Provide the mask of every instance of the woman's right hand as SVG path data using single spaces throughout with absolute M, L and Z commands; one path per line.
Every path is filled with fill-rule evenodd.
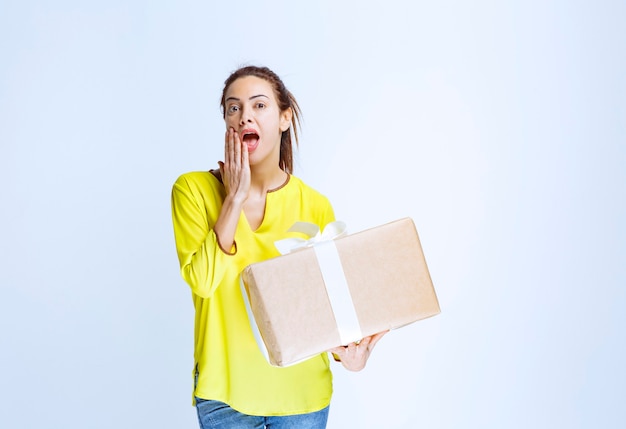
M 225 162 L 219 161 L 219 166 L 222 180 L 226 190 L 227 198 L 232 198 L 236 203 L 243 204 L 247 198 L 250 188 L 250 171 L 248 150 L 246 145 L 242 142 L 238 133 L 231 127 L 226 131 L 225 140 Z
M 221 176 L 226 192 L 226 196 L 219 215 L 214 227 L 215 232 L 220 246 L 225 253 L 233 254 L 236 250 L 235 235 L 238 222 L 250 189 L 251 177 L 247 147 L 241 140 L 238 134 L 233 128 L 229 128 L 225 137 L 225 160 L 218 162 Z

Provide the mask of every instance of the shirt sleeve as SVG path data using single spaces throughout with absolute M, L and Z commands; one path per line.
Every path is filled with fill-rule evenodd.
M 333 208 L 329 200 L 325 197 L 322 198 L 324 203 L 323 208 L 321 211 L 321 222 L 318 223 L 322 229 L 328 224 L 336 220 Z
M 223 251 L 219 245 L 217 237 L 210 224 L 203 197 L 207 199 L 211 196 L 201 196 L 198 189 L 193 189 L 185 177 L 181 176 L 175 183 L 173 187 L 171 197 L 172 215 L 175 240 L 181 275 L 194 294 L 204 298 L 210 298 L 223 278 L 230 256 Z

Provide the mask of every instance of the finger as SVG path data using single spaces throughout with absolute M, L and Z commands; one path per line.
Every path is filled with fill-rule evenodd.
M 370 343 L 372 336 L 369 336 L 364 338 L 359 342 L 359 346 L 363 346 L 363 347 L 367 348 Z
M 341 358 L 343 358 L 345 356 L 346 352 L 346 348 L 342 346 L 341 346 L 330 349 L 329 352 L 330 352 L 337 355 Z
M 372 351 L 378 341 L 386 334 L 390 331 L 384 331 L 379 333 L 378 333 L 370 337 L 369 345 L 369 349 Z
M 242 150 L 242 162 L 244 167 L 250 166 L 249 165 L 249 156 L 248 147 L 245 143 L 241 142 Z
M 349 343 L 346 347 L 347 351 L 351 352 L 355 352 L 358 348 L 358 344 L 355 342 L 351 342 L 353 343 Z
M 233 139 L 234 155 L 233 160 L 239 165 L 241 164 L 241 160 L 242 144 L 239 138 L 239 136 L 237 132 L 233 130 Z
M 226 163 L 230 163 L 230 161 L 232 158 L 232 128 L 230 128 L 226 131 L 225 140 L 225 144 L 224 148 L 225 160 Z
M 240 161 L 239 156 L 240 156 L 238 144 L 237 134 L 233 127 L 230 130 L 228 145 L 229 143 L 229 155 L 230 157 L 229 162 L 231 171 L 239 166 Z

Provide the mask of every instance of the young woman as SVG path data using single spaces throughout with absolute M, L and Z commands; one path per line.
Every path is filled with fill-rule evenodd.
M 175 238 L 182 276 L 191 288 L 195 308 L 194 399 L 201 428 L 325 428 L 332 391 L 332 380 L 327 352 L 293 366 L 280 368 L 270 366 L 258 349 L 251 330 L 239 286 L 239 275 L 246 266 L 278 255 L 274 242 L 285 237 L 285 233 L 295 221 L 313 222 L 321 227 L 334 220 L 333 209 L 327 198 L 293 176 L 292 135 L 296 140 L 300 111 L 297 102 L 278 76 L 268 68 L 251 66 L 236 70 L 225 82 L 221 102 L 226 127 L 224 159 L 216 170 L 186 173 L 178 178 L 172 189 L 172 210 Z M 349 370 L 357 371 L 363 368 L 381 333 L 330 351 Z

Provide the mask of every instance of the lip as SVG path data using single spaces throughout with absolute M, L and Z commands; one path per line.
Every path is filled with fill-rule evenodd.
M 258 131 L 252 128 L 247 128 L 240 131 L 240 134 L 242 137 L 248 134 L 259 134 Z
M 260 136 L 257 130 L 250 128 L 246 128 L 248 129 L 244 129 L 240 132 L 241 140 L 243 143 L 245 139 L 246 134 L 247 135 L 253 134 L 257 136 L 257 138 L 255 142 L 251 144 L 246 142 L 246 144 L 248 148 L 248 153 L 252 152 L 258 147 L 260 139 Z

